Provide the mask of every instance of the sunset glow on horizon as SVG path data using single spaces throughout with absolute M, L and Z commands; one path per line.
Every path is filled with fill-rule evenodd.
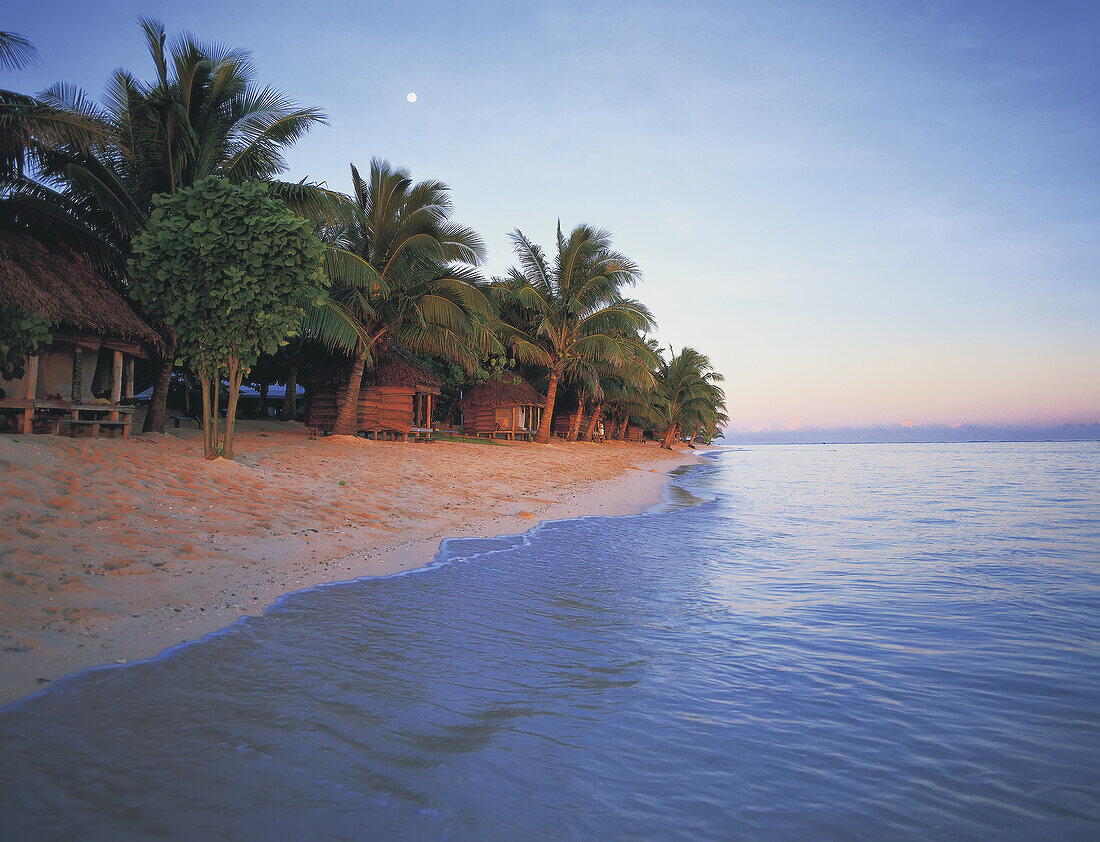
M 375 155 L 452 187 L 456 220 L 480 232 L 490 248 L 486 274 L 499 276 L 513 263 L 508 233 L 516 229 L 549 246 L 559 219 L 565 229 L 583 221 L 611 231 L 615 246 L 643 268 L 646 281 L 632 292 L 654 311 L 663 345 L 698 347 L 724 376 L 732 429 L 747 430 L 906 424 L 1052 424 L 1100 421 L 1100 9 L 1100 4 L 1056 2 L 823 4 L 807 0 L 675 3 L 567 2 L 550 6 L 427 2 L 415 7 L 325 3 L 324 13 L 294 3 L 252 4 L 199 0 L 187 6 L 126 0 L 102 8 L 74 2 L 4 5 L 5 28 L 26 36 L 42 53 L 40 65 L 0 75 L 0 87 L 34 93 L 60 80 L 79 84 L 99 101 L 113 68 L 122 67 L 147 80 L 153 73 L 136 17 L 162 17 L 170 33 L 188 30 L 202 39 L 251 49 L 259 78 L 326 112 L 331 125 L 310 131 L 289 153 L 286 180 L 308 179 L 347 192 L 349 161 L 363 168 Z

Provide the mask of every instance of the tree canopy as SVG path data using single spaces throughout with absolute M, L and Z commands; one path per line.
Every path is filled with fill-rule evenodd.
M 198 372 L 204 384 L 204 413 L 208 435 L 205 449 L 208 457 L 218 449 L 217 432 L 209 422 L 217 419 L 218 384 L 224 375 L 230 380 L 230 403 L 221 455 L 232 457 L 233 412 L 242 377 L 261 352 L 273 353 L 300 325 L 305 303 L 327 284 L 322 269 L 323 247 L 308 222 L 289 212 L 282 203 L 269 197 L 261 182 L 240 186 L 211 176 L 177 192 L 153 197 L 153 212 L 144 230 L 134 239 L 132 256 L 129 262 L 131 294 L 175 330 L 180 357 Z

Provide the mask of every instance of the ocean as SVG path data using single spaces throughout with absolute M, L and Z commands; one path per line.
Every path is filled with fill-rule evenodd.
M 0 839 L 24 839 L 822 839 L 1100 839 L 1100 442 L 763 446 L 721 449 L 675 476 L 662 505 L 640 516 L 550 522 L 521 536 L 447 541 L 429 569 L 319 588 L 286 596 L 264 614 L 149 661 L 85 672 L 0 711 Z

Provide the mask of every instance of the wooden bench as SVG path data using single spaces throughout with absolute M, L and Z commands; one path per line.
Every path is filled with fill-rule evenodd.
M 433 431 L 430 427 L 412 427 L 409 431 L 408 437 L 418 442 L 429 441 Z
M 76 436 L 78 430 L 82 428 L 88 428 L 93 438 L 98 437 L 101 428 L 111 431 L 117 431 L 122 433 L 123 437 L 128 437 L 131 419 L 120 420 L 116 421 L 95 419 L 91 420 L 67 418 L 61 418 L 58 423 L 58 434 L 63 435 Z
M 172 417 L 175 428 L 180 428 L 182 422 L 193 421 L 200 430 L 202 425 L 200 420 L 194 416 L 180 415 L 176 415 Z

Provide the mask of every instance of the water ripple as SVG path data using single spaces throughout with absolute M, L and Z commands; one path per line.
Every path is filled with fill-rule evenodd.
M 538 837 L 600 839 L 1096 838 L 1100 832 L 1100 447 L 1080 444 L 753 448 L 730 451 L 678 479 L 681 489 L 654 513 L 631 518 L 592 518 L 543 525 L 525 536 L 447 542 L 431 570 L 300 593 L 215 637 L 152 661 L 86 673 L 0 713 L 0 834 L 4 839 L 137 838 L 513 839 Z

